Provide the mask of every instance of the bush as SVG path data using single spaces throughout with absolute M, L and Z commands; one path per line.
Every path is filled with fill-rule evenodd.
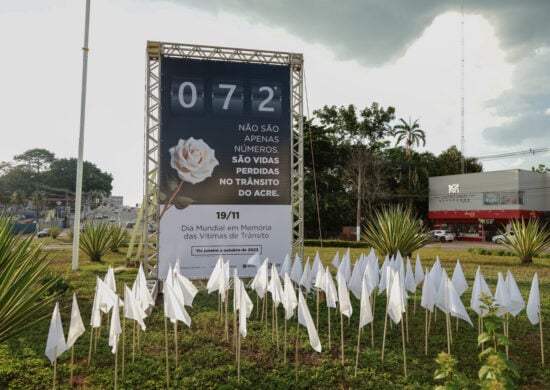
M 51 238 L 52 237 L 53 239 L 57 239 L 57 238 L 61 232 L 61 229 L 57 226 L 54 226 L 50 227 L 49 233 Z
M 129 237 L 128 238 L 128 233 L 126 229 L 119 224 L 115 224 L 110 226 L 111 241 L 110 250 L 116 253 L 120 247 L 127 246 Z
M 527 220 L 522 219 L 520 220 L 511 220 L 511 227 L 515 234 L 514 239 L 504 242 L 503 245 L 512 251 L 515 255 L 519 256 L 522 264 L 528 263 L 532 263 L 533 258 L 541 254 L 542 252 L 550 247 L 550 232 L 546 231 L 546 224 L 542 224 L 539 220 L 535 219 Z
M 109 225 L 104 223 L 101 223 L 97 225 L 89 224 L 85 226 L 84 230 L 80 235 L 79 248 L 87 255 L 88 255 L 91 261 L 99 262 L 102 258 L 111 248 L 111 231 Z

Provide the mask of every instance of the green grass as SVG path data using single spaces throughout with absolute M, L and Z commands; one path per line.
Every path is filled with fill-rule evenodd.
M 296 316 L 288 321 L 287 363 L 283 363 L 283 311 L 279 308 L 279 349 L 273 340 L 271 320 L 266 327 L 257 317 L 258 308 L 255 293 L 249 292 L 255 306 L 248 325 L 249 336 L 242 340 L 241 384 L 237 384 L 237 369 L 232 342 L 232 317 L 229 318 L 229 342 L 224 338 L 224 325 L 219 316 L 217 294 L 206 294 L 204 282 L 195 282 L 201 289 L 190 312 L 193 322 L 190 329 L 179 323 L 178 333 L 179 365 L 175 368 L 173 327 L 169 325 L 170 367 L 171 384 L 173 388 L 198 389 L 313 389 L 392 389 L 396 388 L 419 389 L 433 388 L 437 383 L 433 378 L 437 354 L 447 348 L 444 316 L 440 312 L 432 326 L 428 356 L 424 356 L 424 311 L 420 306 L 420 291 L 410 299 L 408 321 L 409 340 L 406 346 L 408 377 L 404 378 L 400 326 L 388 326 L 384 362 L 381 358 L 385 294 L 376 297 L 373 333 L 375 346 L 371 349 L 370 326 L 365 327 L 362 334 L 358 375 L 354 376 L 359 302 L 352 296 L 354 311 L 350 321 L 344 318 L 345 364 L 340 363 L 340 316 L 331 309 L 331 349 L 327 348 L 328 322 L 326 305 L 322 302 L 319 317 L 319 330 L 323 351 L 319 354 L 310 349 L 305 328 L 299 327 L 299 365 L 295 365 Z M 465 251 L 443 251 L 433 248 L 419 251 L 424 266 L 431 267 L 437 254 L 450 276 L 459 258 L 470 287 L 462 299 L 468 308 L 472 283 L 478 264 L 493 292 L 499 271 L 511 269 L 526 301 L 534 272 L 538 271 L 543 309 L 543 323 L 550 324 L 550 260 L 535 259 L 533 264 L 519 265 L 519 258 L 486 255 Z M 71 271 L 71 248 L 64 249 L 52 249 L 50 271 L 63 276 L 63 281 L 56 286 L 64 292 L 60 305 L 65 332 L 69 325 L 72 291 L 76 291 L 84 324 L 89 324 L 96 274 L 103 278 L 110 264 L 114 267 L 119 293 L 125 283 L 131 285 L 136 275 L 136 268 L 127 268 L 124 254 L 107 253 L 102 263 L 93 263 L 81 254 L 79 271 Z M 43 322 L 0 346 L 0 389 L 51 389 L 53 369 L 44 354 L 49 321 Z M 140 333 L 140 348 L 132 362 L 132 329 L 130 321 L 126 322 L 126 353 L 125 376 L 118 375 L 118 388 L 135 389 L 166 388 L 164 322 L 162 305 L 159 301 L 151 317 L 146 319 L 147 331 Z M 538 326 L 531 326 L 523 310 L 517 318 L 510 318 L 510 357 L 520 369 L 519 388 L 544 389 L 550 381 L 550 370 L 541 367 Z M 108 325 L 105 319 L 90 366 L 87 361 L 90 334 L 88 330 L 75 344 L 75 379 L 80 388 L 96 389 L 112 388 L 114 384 L 114 357 L 108 345 Z M 479 366 L 476 328 L 460 321 L 458 334 L 454 318 L 452 353 L 458 360 L 457 369 L 466 374 L 474 389 Z M 57 368 L 58 388 L 69 389 L 70 354 L 66 352 L 59 359 Z M 327 248 L 305 247 L 305 257 L 313 258 L 317 249 L 326 265 L 330 263 L 337 249 L 341 256 L 346 248 Z M 310 294 L 308 301 L 314 322 L 316 315 L 314 295 Z M 351 253 L 353 261 L 363 252 L 368 252 L 363 248 L 352 248 Z M 550 337 L 546 331 L 544 343 L 550 346 Z M 469 311 L 475 325 L 478 317 Z M 415 300 L 417 314 L 412 314 Z

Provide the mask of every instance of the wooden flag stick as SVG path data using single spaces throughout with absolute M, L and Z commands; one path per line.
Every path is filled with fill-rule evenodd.
M 90 334 L 89 346 L 88 361 L 88 366 L 89 366 L 91 362 L 92 347 L 93 341 L 94 329 L 95 328 L 91 327 Z
M 57 346 L 55 346 L 54 349 L 54 353 L 53 372 L 53 380 L 52 389 L 55 390 L 56 388 L 56 379 L 57 361 Z
M 316 329 L 319 329 L 319 311 L 320 295 L 320 291 L 321 290 L 317 289 L 316 294 Z
M 505 320 L 503 324 L 505 336 L 508 338 L 509 338 L 509 313 L 506 313 L 505 316 Z M 505 345 L 505 351 L 507 359 L 509 359 L 509 344 Z
M 539 328 L 540 336 L 541 356 L 541 364 L 544 368 L 545 362 L 544 357 L 544 353 L 543 334 L 542 315 L 540 301 L 539 299 L 539 304 L 538 308 L 539 314 Z
M 406 304 L 405 311 L 405 318 L 406 336 L 406 342 L 409 343 L 409 335 L 408 318 L 408 304 Z
M 295 343 L 295 382 L 298 383 L 298 374 L 299 354 L 299 322 L 297 318 L 296 338 Z
M 405 337 L 405 331 L 404 327 L 403 320 L 401 320 L 402 338 L 402 342 L 403 358 L 404 374 L 405 380 L 407 377 L 407 363 L 406 356 Z
M 71 388 L 73 385 L 73 372 L 74 366 L 73 368 L 74 362 L 74 344 L 71 348 L 71 355 L 70 372 L 70 383 L 69 381 Z
M 115 390 L 117 389 L 118 375 L 118 345 L 116 346 L 115 357 L 115 364 L 114 371 L 115 369 L 114 376 L 114 388 Z
M 132 363 L 134 363 L 135 357 L 135 351 L 136 333 L 136 329 L 137 323 L 135 320 L 132 328 L 133 332 L 132 337 Z
M 388 316 L 386 311 L 385 316 L 384 324 L 383 337 L 382 343 L 381 358 L 382 363 L 384 360 L 385 342 L 386 338 L 387 326 L 387 322 Z
M 278 311 L 276 306 L 274 310 L 275 314 L 275 328 L 276 342 L 276 346 L 278 353 L 279 351 L 279 338 L 278 321 Z
M 429 323 L 428 310 L 426 307 L 425 312 L 425 356 L 429 355 L 428 354 L 428 329 Z
M 343 316 L 342 312 L 340 312 L 341 334 L 341 362 L 343 366 L 344 364 L 344 340 L 343 321 Z
M 237 332 L 237 364 L 238 380 L 239 385 L 240 383 L 240 364 L 241 346 L 241 336 L 239 332 Z
M 286 315 L 285 313 L 284 326 L 284 337 L 283 354 L 284 358 L 283 359 L 284 364 L 286 364 L 287 352 L 287 322 Z
M 125 326 L 126 320 L 126 316 L 124 315 L 124 311 L 123 309 L 123 313 L 122 332 L 122 358 L 121 377 L 124 378 L 125 374 L 125 344 L 126 324 Z M 118 352 L 118 347 L 117 350 Z
M 416 299 L 417 295 L 416 288 L 414 294 L 413 309 L 413 315 L 416 315 Z
M 168 342 L 168 329 L 167 318 L 165 315 L 164 319 L 165 337 L 165 352 L 166 372 L 166 378 L 167 388 L 170 388 L 169 369 L 169 352 L 168 347 L 169 349 Z
M 328 315 L 328 348 L 330 352 L 331 346 L 331 318 L 330 307 L 327 306 Z
M 173 326 L 174 331 L 174 335 L 175 353 L 175 366 L 177 369 L 178 365 L 178 322 L 176 321 Z
M 223 294 L 225 294 L 225 306 L 224 304 L 225 310 L 225 317 L 224 324 L 225 336 L 227 343 L 229 340 L 229 336 L 228 317 L 228 296 L 227 291 Z
M 356 354 L 355 369 L 354 376 L 357 377 L 358 366 L 359 356 L 360 342 L 361 332 L 361 328 L 358 329 L 358 334 L 356 350 Z

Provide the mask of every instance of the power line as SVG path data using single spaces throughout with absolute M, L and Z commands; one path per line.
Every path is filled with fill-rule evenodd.
M 528 155 L 543 154 L 550 152 L 550 147 L 546 147 L 544 148 L 539 148 L 535 149 L 531 148 L 526 150 L 509 152 L 496 154 L 491 154 L 483 155 L 472 157 L 473 158 L 484 161 L 491 160 L 503 159 L 508 158 Z

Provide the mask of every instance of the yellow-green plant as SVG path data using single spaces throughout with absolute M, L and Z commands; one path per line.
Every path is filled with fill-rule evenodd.
M 502 241 L 502 244 L 519 256 L 522 263 L 532 263 L 534 257 L 538 255 L 548 248 L 550 247 L 550 232 L 546 230 L 546 224 L 541 223 L 538 219 L 529 219 L 531 220 L 520 219 L 520 220 L 511 220 L 511 228 L 514 232 L 514 237 L 506 241 Z
M 419 224 L 418 219 L 414 214 L 411 209 L 400 205 L 391 205 L 378 208 L 374 213 L 374 217 L 366 224 L 362 238 L 380 254 L 383 256 L 388 255 L 396 255 L 398 251 L 404 256 L 411 256 L 414 251 L 423 247 L 427 242 L 427 231 Z
M 10 339 L 20 332 L 33 326 L 51 313 L 45 308 L 53 308 L 53 304 L 59 297 L 58 293 L 51 294 L 52 287 L 57 283 L 59 278 L 55 275 L 47 280 L 43 280 L 43 276 L 48 268 L 47 256 L 42 251 L 41 247 L 32 243 L 32 235 L 25 237 L 13 233 L 13 226 L 9 218 L 0 217 L 0 344 Z
M 86 225 L 80 236 L 79 248 L 89 257 L 91 261 L 99 262 L 102 258 L 111 248 L 111 231 L 109 225 L 105 223 L 101 223 L 96 225 L 90 224 Z
M 51 227 L 50 228 L 49 235 L 54 239 L 56 239 L 59 235 L 61 233 L 61 229 L 57 226 L 53 226 Z
M 110 250 L 117 253 L 119 248 L 127 245 L 129 237 L 127 230 L 119 224 L 115 224 L 110 226 L 111 234 L 111 245 Z

